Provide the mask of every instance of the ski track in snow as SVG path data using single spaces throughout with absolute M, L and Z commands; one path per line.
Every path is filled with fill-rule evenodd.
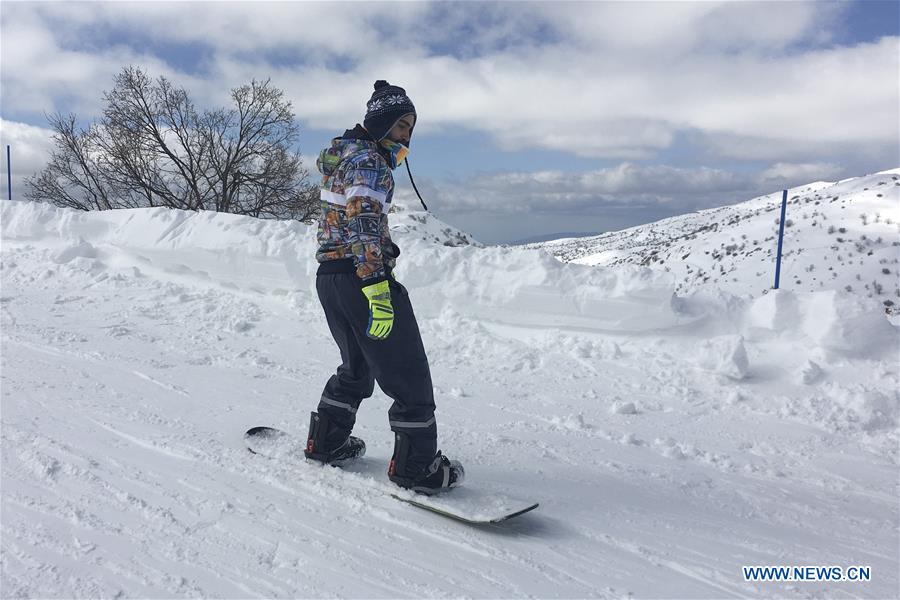
M 805 338 L 764 334 L 730 322 L 746 305 L 708 313 L 636 316 L 669 292 L 641 275 L 632 282 L 620 275 L 605 310 L 594 322 L 580 314 L 534 312 L 533 298 L 553 298 L 553 289 L 535 281 L 507 300 L 492 296 L 497 279 L 510 276 L 494 266 L 496 249 L 441 249 L 448 280 L 468 283 L 472 304 L 462 305 L 448 286 L 445 297 L 411 268 L 408 284 L 434 371 L 441 448 L 467 466 L 467 485 L 491 488 L 542 503 L 538 510 L 498 526 L 469 527 L 391 500 L 385 474 L 392 443 L 386 413 L 390 401 L 378 390 L 360 409 L 357 431 L 369 444 L 366 458 L 346 471 L 249 455 L 240 438 L 249 426 L 267 424 L 303 435 L 322 387 L 339 360 L 311 288 L 312 268 L 292 254 L 310 250 L 307 236 L 294 241 L 283 225 L 229 217 L 196 225 L 190 215 L 129 211 L 151 241 L 144 244 L 62 233 L 4 231 L 0 324 L 2 328 L 2 597 L 479 597 L 890 597 L 898 590 L 897 363 L 814 345 Z M 871 565 L 874 579 L 866 583 L 744 583 L 741 565 Z M 200 225 L 262 237 L 259 250 L 211 250 Z M 535 251 L 511 250 L 497 264 L 533 265 Z M 400 240 L 405 255 L 438 257 L 424 242 Z M 811 359 L 822 371 L 805 384 L 798 374 Z M 25 210 L 5 207 L 4 220 L 29 218 Z M 605 299 L 585 292 L 585 307 Z

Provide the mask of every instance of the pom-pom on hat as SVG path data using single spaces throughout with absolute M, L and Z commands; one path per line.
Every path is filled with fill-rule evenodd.
M 364 126 L 375 141 L 379 141 L 386 137 L 389 132 L 401 117 L 407 114 L 416 112 L 415 107 L 403 88 L 390 85 L 386 80 L 377 80 L 374 85 L 375 90 L 367 104 L 367 110 L 364 122 Z

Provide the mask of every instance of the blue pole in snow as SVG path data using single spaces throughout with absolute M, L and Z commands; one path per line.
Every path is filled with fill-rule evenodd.
M 788 190 L 784 189 L 783 192 L 783 196 L 781 208 L 781 212 L 777 250 L 776 270 L 775 277 L 774 289 L 779 289 L 781 264 L 783 239 L 785 224 L 786 207 Z
M 10 145 L 7 145 L 7 165 L 8 187 L 8 199 L 11 200 L 11 158 Z

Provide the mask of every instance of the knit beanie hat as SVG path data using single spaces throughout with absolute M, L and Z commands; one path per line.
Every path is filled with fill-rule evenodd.
M 377 80 L 374 85 L 375 90 L 367 104 L 367 110 L 364 122 L 364 126 L 375 141 L 382 141 L 401 117 L 407 114 L 416 112 L 415 107 L 403 88 L 390 85 L 387 81 Z

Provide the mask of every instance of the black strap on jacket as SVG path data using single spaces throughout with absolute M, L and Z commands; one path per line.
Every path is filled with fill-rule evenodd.
M 410 181 L 425 211 L 427 212 L 428 208 L 421 196 L 414 181 L 410 168 L 408 156 L 405 161 Z

